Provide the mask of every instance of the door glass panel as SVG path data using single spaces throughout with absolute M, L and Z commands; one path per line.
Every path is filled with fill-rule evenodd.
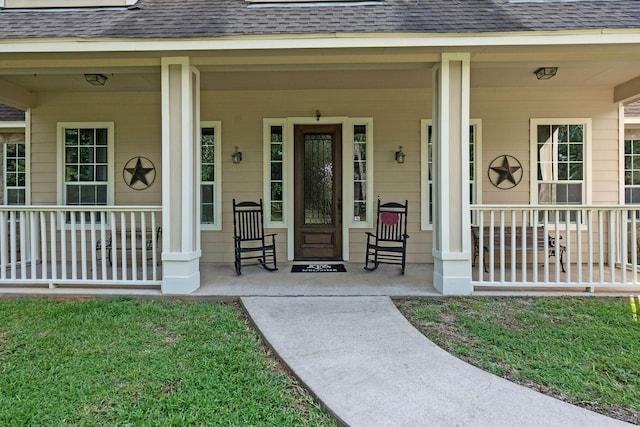
M 304 211 L 304 224 L 325 225 L 334 224 L 333 211 L 333 168 L 332 133 L 306 133 L 304 137 Z

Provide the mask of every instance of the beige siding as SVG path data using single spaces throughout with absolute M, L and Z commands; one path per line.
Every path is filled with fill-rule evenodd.
M 425 262 L 431 260 L 430 232 L 420 232 L 420 131 L 419 120 L 430 115 L 430 91 L 426 89 L 398 90 L 272 91 L 240 91 L 206 92 L 202 94 L 201 120 L 221 120 L 223 129 L 222 169 L 223 173 L 223 232 L 203 232 L 203 260 L 232 262 L 232 219 L 231 202 L 233 198 L 256 200 L 263 197 L 262 181 L 263 177 L 262 119 L 266 117 L 314 117 L 316 109 L 320 111 L 323 117 L 374 117 L 375 170 L 374 193 L 384 201 L 409 199 L 409 232 L 411 238 L 408 250 L 410 262 Z M 355 229 L 350 232 L 350 260 L 364 261 L 365 229 Z M 286 260 L 287 231 L 279 228 L 277 237 L 279 257 Z M 405 164 L 400 165 L 395 162 L 394 154 L 400 144 L 407 155 Z M 230 157 L 236 145 L 243 154 L 243 162 L 238 165 L 232 163 Z M 221 246 L 229 249 L 221 251 Z
M 115 163 L 114 167 L 115 185 L 115 205 L 161 205 L 161 143 L 160 98 L 159 94 L 145 92 L 143 93 L 105 93 L 96 98 L 95 94 L 80 93 L 74 94 L 41 94 L 38 108 L 32 110 L 32 204 L 56 204 L 58 199 L 57 177 L 59 172 L 58 161 L 57 133 L 57 122 L 115 122 Z M 126 161 L 137 156 L 148 157 L 156 166 L 157 174 L 155 183 L 145 191 L 139 191 L 128 188 L 123 178 L 122 171 Z
M 561 89 L 555 88 L 542 89 L 538 88 L 498 89 L 472 89 L 471 117 L 482 119 L 482 165 L 479 171 L 481 175 L 483 192 L 482 201 L 487 204 L 500 203 L 529 204 L 530 169 L 535 159 L 529 152 L 529 118 L 591 118 L 593 129 L 591 153 L 592 163 L 592 203 L 597 204 L 618 204 L 619 193 L 618 158 L 619 154 L 618 133 L 618 107 L 613 102 L 612 90 L 605 88 L 594 89 L 574 88 Z M 521 183 L 516 187 L 508 191 L 497 189 L 489 183 L 487 172 L 490 161 L 503 154 L 509 154 L 519 159 L 525 172 Z
M 426 88 L 412 89 L 302 90 L 281 90 L 211 91 L 202 93 L 201 116 L 202 121 L 217 120 L 222 121 L 223 231 L 202 231 L 203 261 L 230 263 L 233 259 L 231 202 L 233 198 L 241 200 L 256 200 L 263 197 L 263 176 L 262 119 L 269 117 L 314 117 L 317 109 L 325 117 L 372 117 L 374 126 L 374 195 L 384 200 L 409 201 L 409 262 L 431 262 L 431 231 L 420 231 L 420 119 L 431 117 L 431 90 Z M 471 93 L 471 118 L 482 119 L 482 164 L 479 169 L 483 203 L 529 203 L 529 119 L 534 118 L 593 118 L 592 166 L 593 203 L 618 203 L 618 108 L 613 102 L 611 89 L 553 88 L 537 88 L 475 89 Z M 39 106 L 32 111 L 32 204 L 57 204 L 57 165 L 56 122 L 109 121 L 115 122 L 115 202 L 119 205 L 161 205 L 161 114 L 159 93 L 104 93 L 97 96 L 93 93 L 41 94 Z M 487 180 L 487 165 L 496 157 L 507 153 L 519 159 L 524 167 L 523 181 L 512 190 L 497 190 Z M 139 155 L 150 158 L 157 167 L 156 182 L 148 190 L 138 191 L 128 188 L 122 178 L 122 168 L 129 159 Z M 364 261 L 365 229 L 353 229 L 350 233 L 350 260 Z M 287 232 L 283 229 L 268 230 L 277 233 L 278 258 L 286 259 Z M 407 155 L 405 164 L 396 164 L 394 154 L 400 144 Z M 243 162 L 237 165 L 231 162 L 231 155 L 236 145 L 243 154 Z

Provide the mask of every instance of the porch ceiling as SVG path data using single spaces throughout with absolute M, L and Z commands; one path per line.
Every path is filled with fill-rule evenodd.
M 255 90 L 431 87 L 431 68 L 438 60 L 440 48 L 411 48 L 401 49 L 373 48 L 369 49 L 318 50 L 302 49 L 288 51 L 164 52 L 161 56 L 191 56 L 193 64 L 201 70 L 202 90 Z M 615 87 L 640 76 L 640 49 L 636 46 L 593 46 L 589 49 L 584 46 L 537 46 L 501 47 L 456 48 L 451 50 L 471 52 L 471 86 L 478 88 L 549 86 L 596 86 Z M 23 55 L 11 54 L 0 59 L 0 86 L 20 88 L 27 92 L 160 91 L 160 53 L 142 52 L 138 53 L 124 52 L 119 54 L 96 53 Z M 537 81 L 532 71 L 543 66 L 554 66 L 559 68 L 557 76 L 548 81 Z M 90 86 L 84 78 L 84 73 L 103 73 L 109 78 L 104 87 Z
M 394 66 L 369 64 L 356 67 L 338 66 L 321 66 L 312 71 L 309 66 L 267 67 L 222 67 L 215 71 L 202 71 L 202 90 L 249 90 L 385 88 L 431 87 L 431 63 L 417 64 L 394 64 Z M 532 61 L 515 63 L 504 62 L 472 63 L 471 72 L 471 85 L 476 88 L 517 87 L 541 85 L 550 86 L 615 86 L 640 76 L 640 61 L 611 61 L 607 62 L 569 61 Z M 106 68 L 100 69 L 80 69 L 54 73 L 43 71 L 0 75 L 0 82 L 5 82 L 32 92 L 160 91 L 160 72 L 159 68 L 119 69 Z M 558 74 L 551 80 L 538 83 L 532 71 L 542 66 L 558 66 Z M 90 86 L 84 78 L 83 73 L 103 73 L 109 78 L 104 87 Z

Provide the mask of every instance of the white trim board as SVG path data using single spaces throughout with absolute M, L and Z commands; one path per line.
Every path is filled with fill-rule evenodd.
M 415 34 L 359 34 L 355 33 L 292 35 L 272 35 L 228 37 L 200 39 L 100 39 L 68 38 L 44 39 L 38 38 L 6 39 L 0 42 L 0 50 L 4 53 L 99 52 L 181 51 L 250 50 L 260 49 L 269 50 L 317 48 L 366 48 L 415 47 L 453 47 L 554 45 L 600 45 L 615 44 L 626 45 L 640 43 L 640 32 L 636 30 L 599 29 L 601 30 L 585 30 L 546 32 L 536 32 L 465 34 L 452 33 L 440 34 L 435 33 Z

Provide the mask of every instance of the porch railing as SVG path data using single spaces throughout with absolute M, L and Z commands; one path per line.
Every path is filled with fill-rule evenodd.
M 472 273 L 474 287 L 584 287 L 593 292 L 595 288 L 640 287 L 640 244 L 640 209 L 629 206 L 573 206 L 471 205 L 473 223 L 477 225 L 474 253 L 475 263 Z
M 85 285 L 159 285 L 161 281 L 161 207 L 131 207 L 109 206 L 92 207 L 46 206 L 2 206 L 0 210 L 0 284 L 45 284 L 51 287 L 64 284 Z

